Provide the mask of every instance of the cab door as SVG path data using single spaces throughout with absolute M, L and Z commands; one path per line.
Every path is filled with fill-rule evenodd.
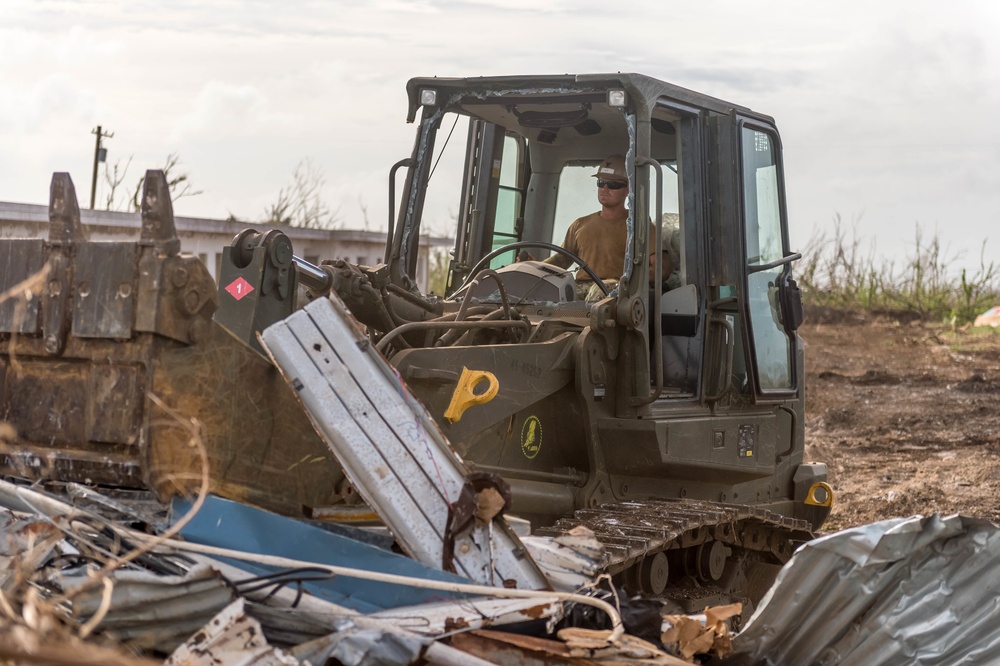
M 502 127 L 477 119 L 471 119 L 469 125 L 456 246 L 446 293 L 450 293 L 462 283 L 474 265 L 490 251 L 521 239 L 527 177 L 527 160 L 525 140 L 506 132 Z M 500 254 L 489 263 L 492 268 L 514 263 L 514 252 Z
M 791 279 L 791 263 L 800 256 L 789 251 L 778 134 L 773 128 L 761 123 L 744 119 L 739 122 L 739 146 L 742 180 L 742 206 L 744 258 L 743 277 L 746 297 L 743 304 L 744 315 L 749 324 L 746 338 L 748 355 L 753 367 L 749 374 L 757 402 L 781 401 L 793 395 L 798 390 L 795 328 L 798 322 L 794 310 L 798 293 Z
M 706 141 L 702 152 L 684 151 L 683 123 L 680 171 L 701 165 L 681 186 L 686 237 L 702 242 L 705 267 L 697 276 L 706 295 L 701 371 L 697 408 L 686 402 L 668 400 L 659 414 L 664 430 L 661 436 L 661 472 L 670 477 L 680 496 L 766 504 L 784 501 L 784 484 L 775 480 L 783 473 L 802 423 L 796 335 L 785 314 L 784 299 L 790 279 L 790 265 L 797 255 L 789 254 L 778 134 L 764 122 L 734 113 L 710 115 L 706 120 Z M 633 458 L 648 466 L 649 457 L 636 454 Z M 703 200 L 705 207 L 689 210 L 690 204 Z M 634 464 L 619 473 L 640 473 Z

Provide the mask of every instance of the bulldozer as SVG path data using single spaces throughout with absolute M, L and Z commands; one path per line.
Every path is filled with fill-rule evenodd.
M 145 178 L 138 242 L 89 242 L 67 173 L 52 177 L 49 238 L 0 240 L 0 327 L 0 418 L 13 427 L 0 464 L 12 476 L 152 489 L 164 498 L 196 479 L 197 461 L 188 444 L 193 423 L 205 447 L 212 492 L 289 515 L 357 523 L 372 517 L 261 346 L 260 333 L 316 298 L 337 298 L 472 471 L 503 479 L 508 514 L 528 520 L 534 534 L 560 535 L 583 523 L 607 548 L 607 571 L 633 591 L 670 598 L 695 610 L 730 599 L 759 600 L 783 562 L 821 527 L 833 505 L 826 464 L 804 460 L 804 349 L 796 330 L 804 316 L 789 243 L 780 136 L 770 116 L 643 75 L 609 74 L 410 79 L 406 120 L 417 128 L 412 152 L 388 170 L 389 217 L 384 257 L 373 266 L 302 260 L 281 230 L 246 230 L 225 249 L 218 284 L 196 258 L 180 252 L 166 180 L 156 171 Z M 620 278 L 606 281 L 560 243 L 571 220 L 596 209 L 593 174 L 610 154 L 623 154 L 629 185 L 627 235 Z M 457 208 L 454 242 L 440 294 L 422 292 L 416 279 L 418 240 L 443 201 Z M 533 258 L 566 255 L 579 274 Z M 667 256 L 675 269 L 665 285 L 656 279 Z M 592 297 L 582 298 L 577 275 L 584 277 Z M 451 141 L 460 125 L 466 140 Z

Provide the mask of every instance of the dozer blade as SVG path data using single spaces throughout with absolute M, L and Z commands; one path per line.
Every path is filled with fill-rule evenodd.
M 212 492 L 290 515 L 336 503 L 343 474 L 279 374 L 266 359 L 212 320 L 218 301 L 216 284 L 198 258 L 180 252 L 167 182 L 161 171 L 146 172 L 138 242 L 92 242 L 82 224 L 74 187 L 67 173 L 52 176 L 49 239 L 4 239 L 0 243 L 0 417 L 17 431 L 0 452 L 0 472 L 36 479 L 51 479 L 154 489 L 163 499 L 181 489 L 198 488 L 203 471 L 194 439 L 205 446 Z

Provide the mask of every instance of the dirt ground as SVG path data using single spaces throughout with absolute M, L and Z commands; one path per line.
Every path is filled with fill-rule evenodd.
M 835 530 L 893 517 L 959 513 L 1000 522 L 1000 329 L 954 331 L 948 326 L 921 322 L 905 316 L 888 314 L 854 314 L 813 307 L 808 310 L 800 333 L 806 344 L 806 459 L 827 462 L 836 495 L 832 514 L 824 530 Z

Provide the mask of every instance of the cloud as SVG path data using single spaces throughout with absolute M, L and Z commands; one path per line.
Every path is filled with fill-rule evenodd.
M 0 54 L 6 67 L 12 67 L 27 64 L 49 68 L 54 67 L 76 69 L 93 66 L 100 66 L 120 54 L 122 47 L 122 42 L 80 25 L 73 25 L 64 30 L 54 32 L 47 29 L 15 29 L 8 26 L 0 27 Z
M 92 92 L 79 86 L 73 78 L 63 74 L 54 74 L 35 82 L 31 87 L 24 89 L 12 86 L 0 86 L 0 133 L 13 134 L 32 134 L 38 132 L 52 120 L 82 121 L 85 125 L 90 121 L 98 105 L 96 97 Z
M 635 70 L 775 116 L 783 136 L 790 211 L 795 225 L 825 224 L 838 209 L 847 218 L 864 210 L 865 229 L 891 235 L 900 221 L 954 222 L 954 233 L 971 238 L 982 229 L 970 221 L 995 216 L 1000 196 L 1000 131 L 993 117 L 1000 102 L 1000 3 L 974 0 L 946 7 L 937 0 L 885 4 L 848 0 L 829 5 L 776 0 L 765 9 L 734 0 L 683 4 L 636 0 L 625 11 L 597 0 L 433 0 L 333 3 L 311 0 L 175 0 L 167 5 L 154 1 L 0 0 L 0 145 L 0 199 L 25 200 L 26 192 L 43 191 L 51 170 L 77 167 L 79 183 L 89 179 L 90 128 L 99 121 L 117 134 L 110 146 L 115 156 L 135 154 L 135 168 L 151 166 L 169 152 L 179 152 L 204 196 L 182 200 L 197 215 L 255 214 L 288 179 L 296 163 L 309 156 L 326 171 L 329 198 L 354 214 L 359 196 L 367 202 L 371 219 L 381 224 L 386 215 L 386 176 L 390 165 L 411 151 L 414 127 L 404 125 L 406 79 L 419 75 L 463 76 Z M 431 192 L 428 217 L 450 223 L 456 192 Z
M 205 136 L 220 137 L 255 134 L 266 128 L 270 131 L 287 126 L 294 121 L 294 114 L 272 111 L 266 96 L 255 87 L 247 84 L 232 84 L 216 81 L 211 81 L 205 84 L 190 103 L 190 109 L 178 119 L 171 134 L 172 141 L 179 142 Z

